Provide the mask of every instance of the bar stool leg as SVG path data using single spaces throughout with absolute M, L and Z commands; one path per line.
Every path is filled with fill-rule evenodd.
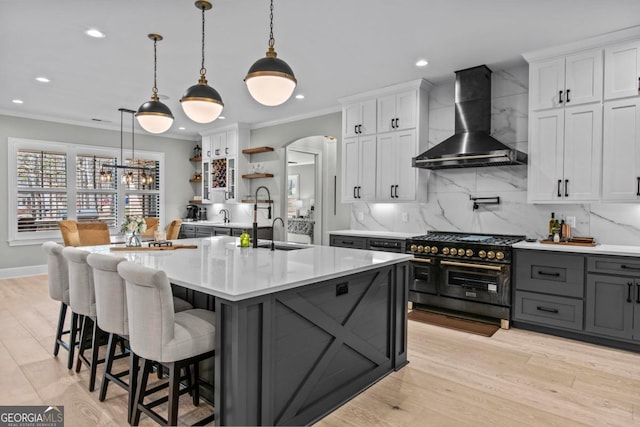
M 129 368 L 129 385 L 128 408 L 128 412 L 127 421 L 133 425 L 132 423 L 134 411 L 136 404 L 137 383 L 138 383 L 139 358 L 136 354 L 131 351 L 130 353 Z
M 181 370 L 179 366 L 176 366 L 176 363 L 171 363 L 169 367 L 169 386 L 168 409 L 168 416 L 167 420 L 169 425 L 173 426 L 177 425 L 178 405 L 179 394 L 180 378 L 180 372 Z
M 193 388 L 192 393 L 193 405 L 195 406 L 199 406 L 200 400 L 199 391 L 199 363 L 197 360 L 194 364 L 194 370 L 193 368 L 194 377 L 192 382 Z
M 87 320 L 92 321 L 88 316 L 83 316 L 80 334 L 78 354 L 77 357 L 75 373 L 79 373 L 81 368 L 82 362 L 82 357 L 84 357 L 84 352 L 86 348 L 86 331 L 88 327 Z
M 74 361 L 74 357 L 76 346 L 78 345 L 77 338 L 79 330 L 78 325 L 82 323 L 82 316 L 72 312 L 71 317 L 71 329 L 69 341 L 68 369 L 72 369 Z
M 134 426 L 138 426 L 139 424 L 141 412 L 139 407 L 143 404 L 144 394 L 147 385 L 150 365 L 150 361 L 146 359 L 140 358 L 141 364 L 139 368 L 138 379 L 136 387 L 135 400 L 131 422 L 130 424 Z
M 104 373 L 100 389 L 99 401 L 104 401 L 106 397 L 109 381 L 110 381 L 106 374 L 111 374 L 112 365 L 115 354 L 116 344 L 117 337 L 113 333 L 109 333 L 107 353 L 106 356 Z
M 59 317 L 56 334 L 56 338 L 54 346 L 53 355 L 56 356 L 58 355 L 63 332 L 67 309 L 67 305 L 63 302 L 61 302 Z M 71 340 L 70 343 L 71 346 Z
M 103 335 L 97 324 L 97 321 L 93 321 L 93 328 L 92 337 L 90 366 L 90 370 L 89 391 L 94 392 L 97 373 L 97 368 L 99 357 L 98 350 L 99 352 L 99 343 L 98 339 Z

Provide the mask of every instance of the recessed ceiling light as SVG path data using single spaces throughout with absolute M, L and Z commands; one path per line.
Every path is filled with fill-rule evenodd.
M 39 82 L 46 83 L 50 82 L 50 79 L 40 76 L 42 77 L 36 77 L 36 80 Z
M 94 38 L 105 38 L 106 36 L 105 34 L 100 31 L 96 29 L 89 29 L 84 33 L 87 35 Z
M 224 116 L 219 116 L 218 119 L 223 120 L 227 118 Z
M 11 101 L 14 103 L 17 104 L 23 104 L 23 101 L 19 99 L 15 99 Z
M 177 129 L 181 130 L 185 130 L 187 128 L 183 127 L 180 127 Z
M 419 67 L 424 67 L 428 65 L 428 61 L 424 59 L 421 59 L 417 61 L 415 65 Z
M 306 97 L 302 94 L 299 94 L 294 97 L 297 99 L 303 99 Z

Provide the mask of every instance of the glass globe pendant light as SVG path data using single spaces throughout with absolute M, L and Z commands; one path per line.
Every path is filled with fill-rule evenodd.
M 187 89 L 180 101 L 185 114 L 192 120 L 198 123 L 209 123 L 218 118 L 222 111 L 224 106 L 220 94 L 213 88 L 207 84 L 205 62 L 205 11 L 212 8 L 211 2 L 200 0 L 195 2 L 195 6 L 202 11 L 202 60 L 198 84 L 192 86 Z
M 273 34 L 273 0 L 271 0 L 270 13 L 270 27 L 269 46 L 265 57 L 258 60 L 251 66 L 244 80 L 251 95 L 255 100 L 261 104 L 268 106 L 276 106 L 281 104 L 288 100 L 292 94 L 296 86 L 297 82 L 292 70 L 287 63 L 277 57 L 274 47 L 275 40 Z
M 135 116 L 142 128 L 148 132 L 158 134 L 165 132 L 171 127 L 174 118 L 170 110 L 166 105 L 159 101 L 156 79 L 157 65 L 157 42 L 163 39 L 162 35 L 154 34 L 149 34 L 148 37 L 154 41 L 154 85 L 152 89 L 152 94 L 151 99 L 140 106 Z

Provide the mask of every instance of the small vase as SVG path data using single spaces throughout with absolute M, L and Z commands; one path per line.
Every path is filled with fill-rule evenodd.
M 126 246 L 131 247 L 138 247 L 142 246 L 141 237 L 137 232 L 132 232 L 134 233 L 127 233 L 126 238 Z

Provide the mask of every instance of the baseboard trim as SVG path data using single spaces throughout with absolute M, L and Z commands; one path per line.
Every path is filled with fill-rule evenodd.
M 10 268 L 0 269 L 0 279 L 4 279 L 36 275 L 41 274 L 47 274 L 47 265 L 34 265 L 36 266 L 31 266 Z

